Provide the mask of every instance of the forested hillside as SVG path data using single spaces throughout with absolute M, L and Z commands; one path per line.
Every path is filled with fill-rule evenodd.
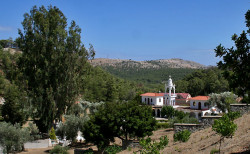
M 108 72 L 120 78 L 142 84 L 146 86 L 147 87 L 151 88 L 151 91 L 155 91 L 158 92 L 159 88 L 156 88 L 163 84 L 164 81 L 167 81 L 170 75 L 173 79 L 175 81 L 179 80 L 184 78 L 184 76 L 193 72 L 197 70 L 198 69 L 203 69 L 207 68 L 205 66 L 191 61 L 187 61 L 180 59 L 153 60 L 149 61 L 140 61 L 126 60 L 110 59 L 106 59 L 98 58 L 100 59 L 91 60 L 90 63 L 94 66 L 98 66 L 102 68 Z

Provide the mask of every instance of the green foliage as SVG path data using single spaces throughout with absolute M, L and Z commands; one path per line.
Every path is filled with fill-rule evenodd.
M 49 135 L 50 139 L 55 140 L 57 139 L 56 136 L 54 128 L 52 127 L 50 130 Z
M 156 129 L 170 128 L 170 126 L 168 122 L 157 122 L 156 125 Z
M 210 154 L 214 154 L 219 153 L 219 149 L 212 149 L 210 152 Z
M 48 152 L 51 154 L 68 154 L 70 153 L 66 151 L 68 151 L 68 147 L 63 147 L 59 145 L 56 145 L 56 146 Z
M 228 138 L 233 136 L 237 128 L 237 125 L 232 121 L 239 116 L 239 113 L 231 113 L 223 115 L 223 117 L 217 120 L 214 120 L 214 124 L 212 125 L 212 129 L 218 133 L 221 137 L 220 138 L 220 145 L 221 147 L 221 142 L 225 137 Z M 220 147 L 219 150 L 220 152 Z
M 223 111 L 223 112 L 230 111 L 230 104 L 235 103 L 236 103 L 236 101 L 237 95 L 234 94 L 230 92 L 225 92 L 218 94 L 214 93 L 210 94 L 210 100 L 209 98 L 208 102 L 210 106 L 214 106 L 216 105 L 219 109 Z
M 67 140 L 72 140 L 70 141 L 75 142 L 76 138 L 77 135 L 79 130 L 82 129 L 83 125 L 88 119 L 88 117 L 79 117 L 72 115 L 67 115 L 66 117 L 65 115 L 66 122 L 63 124 L 59 125 L 59 127 L 56 131 L 56 134 L 62 138 L 64 138 L 65 135 L 66 137 Z
M 122 152 L 122 148 L 120 146 L 116 145 L 110 145 L 112 146 L 108 146 L 106 149 L 105 147 L 104 154 L 115 154 L 120 152 L 121 150 Z
M 6 85 L 5 83 L 4 93 L 4 97 L 5 101 L 3 106 L 2 107 L 2 116 L 6 122 L 10 122 L 13 124 L 17 123 L 24 124 L 27 119 L 27 112 L 25 109 L 25 105 L 27 102 L 27 98 L 25 98 L 25 94 L 18 89 L 18 87 L 12 84 Z
M 171 118 L 175 115 L 175 111 L 173 107 L 171 106 L 163 106 L 161 111 L 161 115 L 162 117 Z
M 184 111 L 175 110 L 174 115 L 176 117 L 179 119 L 183 119 L 184 117 L 190 115 L 188 113 L 182 112 Z
M 35 140 L 40 139 L 41 136 L 39 135 L 39 131 L 37 126 L 33 123 L 29 123 L 29 126 L 27 128 L 30 134 L 31 140 Z
M 184 92 L 189 93 L 193 96 L 202 95 L 207 95 L 211 93 L 217 93 L 222 92 L 230 90 L 229 89 L 228 81 L 224 78 L 222 74 L 223 72 L 217 68 L 213 67 L 210 68 L 202 70 L 198 70 L 192 73 L 185 76 L 184 79 L 175 82 L 176 86 L 176 91 L 179 92 Z
M 163 66 L 163 67 L 157 69 L 155 68 L 142 68 L 139 66 L 131 67 L 129 66 L 129 62 L 122 62 L 124 63 L 120 66 L 115 66 L 117 67 L 111 66 L 101 66 L 103 69 L 118 77 L 131 81 L 135 81 L 136 83 L 140 83 L 147 87 L 148 87 L 152 90 L 156 89 L 155 90 L 155 92 L 159 92 L 159 86 L 163 92 L 164 90 L 164 89 L 162 82 L 167 80 L 169 76 L 170 75 L 171 75 L 173 79 L 178 80 L 182 79 L 184 76 L 190 73 L 195 71 L 195 69 L 181 68 L 171 68 Z
M 30 138 L 29 133 L 27 129 L 23 129 L 17 124 L 13 126 L 12 124 L 4 122 L 1 122 L 0 125 L 0 144 L 3 148 L 3 152 L 6 153 L 10 153 L 12 152 L 24 150 L 23 147 L 24 147 L 24 143 L 31 139 Z
M 98 146 L 98 150 L 102 150 L 109 145 L 109 143 L 114 141 L 114 137 L 118 137 L 124 141 L 126 141 L 130 138 L 139 137 L 143 137 L 147 135 L 151 135 L 155 127 L 156 121 L 152 116 L 152 109 L 148 106 L 144 105 L 140 105 L 134 102 L 116 102 L 114 103 L 106 103 L 100 106 L 97 112 L 90 116 L 90 120 L 84 124 L 83 135 L 87 142 L 93 143 Z
M 136 92 L 143 90 L 143 87 L 141 87 L 135 83 L 123 80 L 110 74 L 103 70 L 99 67 L 93 67 L 88 64 L 86 66 L 86 70 L 87 74 L 84 79 L 83 84 L 84 82 L 83 93 L 83 99 L 92 102 L 102 102 L 102 101 L 106 102 L 110 102 L 120 100 L 132 100 L 136 98 L 134 97 L 138 96 Z
M 190 131 L 186 130 L 182 131 L 179 132 L 174 134 L 174 139 L 175 143 L 177 141 L 187 142 L 189 140 L 191 133 Z
M 237 126 L 233 121 L 235 117 L 236 119 L 236 116 L 232 114 L 226 114 L 224 115 L 223 116 L 223 117 L 219 119 L 214 121 L 214 124 L 212 125 L 212 129 L 222 136 L 223 138 L 226 137 L 232 137 L 237 128 Z
M 139 142 L 142 147 L 142 149 L 140 151 L 141 154 L 160 154 L 160 150 L 164 149 L 164 146 L 165 148 L 168 144 L 168 140 L 167 136 L 163 136 L 161 137 L 159 142 L 153 141 L 153 142 L 152 144 L 151 138 L 143 139 L 139 141 L 141 142 Z
M 37 120 L 38 118 L 37 125 L 42 132 L 47 132 L 52 125 L 53 120 L 56 118 L 60 118 L 67 108 L 71 106 L 79 95 L 83 86 L 83 76 L 85 72 L 84 68 L 89 55 L 93 55 L 94 49 L 91 48 L 92 51 L 87 51 L 81 41 L 81 35 L 80 37 L 81 30 L 73 20 L 68 28 L 67 25 L 67 20 L 63 13 L 56 7 L 49 6 L 47 10 L 43 5 L 38 9 L 35 5 L 29 13 L 24 13 L 24 19 L 22 23 L 23 27 L 23 31 L 19 30 L 20 37 L 16 40 L 20 49 L 23 53 L 18 63 L 22 73 L 28 82 L 27 86 L 29 93 L 29 98 L 31 98 L 31 103 L 36 107 L 36 111 L 33 115 Z
M 250 10 L 249 9 L 245 15 L 247 29 L 248 27 L 247 33 L 244 30 L 238 37 L 235 33 L 232 37 L 232 41 L 234 41 L 235 45 L 235 46 L 230 48 L 226 48 L 220 44 L 220 45 L 216 47 L 215 51 L 216 55 L 216 57 L 221 57 L 224 59 L 217 63 L 218 67 L 224 70 L 224 76 L 228 81 L 231 89 L 233 89 L 237 94 L 241 96 L 245 96 L 245 94 L 249 94 L 247 95 L 250 96 L 250 84 L 249 77 L 250 67 L 249 62 L 250 50 L 249 40 L 247 34 L 249 34 L 250 34 L 250 16 L 249 14 Z

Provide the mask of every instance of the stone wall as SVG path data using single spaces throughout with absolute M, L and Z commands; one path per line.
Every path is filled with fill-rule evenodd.
M 213 124 L 215 119 L 218 119 L 222 117 L 223 116 L 202 116 L 201 119 L 201 123 L 204 127 L 204 128 L 212 126 L 212 124 Z
M 180 123 L 175 123 L 174 126 L 174 132 L 176 133 L 180 131 L 187 130 L 188 130 L 193 133 L 194 132 L 201 130 L 208 127 L 212 126 L 212 123 L 213 125 L 215 119 L 218 119 L 222 117 L 223 116 L 202 116 L 201 122 L 200 124 L 196 124 Z
M 231 111 L 233 112 L 237 112 L 237 111 L 241 113 L 242 114 L 246 114 L 244 113 L 250 112 L 250 105 L 248 104 L 230 104 Z
M 202 129 L 202 125 L 200 124 L 194 124 L 180 123 L 175 123 L 174 126 L 174 132 L 177 133 L 184 130 L 188 130 L 193 133 L 194 132 L 195 132 Z
M 174 132 L 176 133 L 185 130 L 189 130 L 191 132 L 199 131 L 200 130 L 209 127 L 213 125 L 215 119 L 218 119 L 222 117 L 223 116 L 203 116 L 202 115 L 200 124 L 196 124 L 180 123 L 175 123 L 174 126 Z M 244 104 L 230 104 L 231 111 L 233 112 L 237 112 L 237 111 L 241 113 L 242 114 L 246 114 L 244 113 L 250 112 L 250 105 Z

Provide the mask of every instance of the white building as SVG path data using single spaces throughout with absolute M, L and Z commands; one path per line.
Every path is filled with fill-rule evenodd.
M 168 105 L 175 106 L 176 104 L 175 105 L 176 100 L 175 99 L 177 95 L 175 93 L 175 86 L 172 82 L 171 76 L 170 78 L 169 76 L 168 84 L 165 84 L 165 93 L 147 93 L 139 95 L 142 97 L 142 102 L 148 105 L 159 106 Z M 168 89 L 168 94 L 167 92 Z M 173 89 L 173 93 L 172 91 Z
M 190 98 L 190 109 L 204 110 L 208 110 L 209 106 L 208 102 L 209 96 L 198 96 Z
M 165 84 L 165 94 L 164 96 L 165 100 L 165 104 L 172 106 L 175 106 L 175 100 L 176 96 L 175 91 L 175 86 L 172 82 L 171 76 L 169 76 L 168 85 Z M 167 93 L 167 90 L 169 90 L 169 93 Z M 173 89 L 173 94 L 172 92 Z

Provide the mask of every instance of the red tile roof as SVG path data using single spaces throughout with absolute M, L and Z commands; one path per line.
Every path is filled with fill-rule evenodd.
M 187 95 L 191 95 L 188 93 L 176 93 L 177 95 L 178 97 L 178 95 L 182 97 L 184 99 L 185 99 L 189 96 Z
M 139 95 L 142 96 L 148 96 L 155 97 L 160 96 L 164 96 L 164 93 L 146 93 Z
M 198 96 L 190 98 L 190 100 L 208 100 L 209 98 L 209 96 Z
M 145 94 L 141 94 L 140 96 L 144 96 L 155 97 L 164 96 L 165 93 L 143 93 Z M 184 98 L 185 100 L 185 97 L 186 99 L 189 94 L 190 93 L 188 93 L 174 93 L 177 95 L 181 95 L 183 99 Z M 167 92 L 167 94 L 168 94 L 168 93 Z

